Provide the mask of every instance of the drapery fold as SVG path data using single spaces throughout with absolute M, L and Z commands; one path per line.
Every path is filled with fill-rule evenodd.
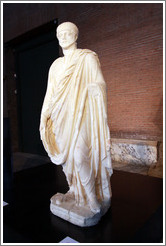
M 89 169 L 89 173 L 83 183 L 89 183 L 93 174 L 96 182 L 91 185 L 95 187 L 99 200 L 110 199 L 111 195 L 110 181 L 109 179 L 112 173 L 112 167 L 110 153 L 110 134 L 107 122 L 106 93 L 106 87 L 104 79 L 102 75 L 98 58 L 96 54 L 89 50 L 77 49 L 66 57 L 58 58 L 52 65 L 49 72 L 47 90 L 43 105 L 41 114 L 40 133 L 41 139 L 46 150 L 52 162 L 58 165 L 62 165 L 69 183 L 72 183 L 78 203 L 84 204 L 87 200 L 84 190 L 80 169 L 82 165 L 88 165 Z M 88 155 L 87 160 L 85 157 L 79 165 L 80 157 L 75 154 L 77 148 L 80 155 Z M 86 148 L 82 147 L 86 145 Z

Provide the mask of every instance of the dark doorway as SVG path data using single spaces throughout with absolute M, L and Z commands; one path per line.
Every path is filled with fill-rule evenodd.
M 3 117 L 3 201 L 10 203 L 12 200 L 12 185 L 13 181 L 12 168 L 12 161 L 11 144 L 11 138 L 10 127 L 10 123 L 9 118 L 5 117 L 4 119 Z
M 44 155 L 46 154 L 44 148 L 40 139 L 39 129 L 40 119 L 40 115 L 43 102 L 47 86 L 47 81 L 49 68 L 52 63 L 55 59 L 59 57 L 59 47 L 56 35 L 57 20 L 54 20 L 46 25 L 38 28 L 27 34 L 23 37 L 19 43 L 14 46 L 15 52 L 16 63 L 16 67 L 17 91 L 18 105 L 19 125 L 19 147 L 22 152 Z

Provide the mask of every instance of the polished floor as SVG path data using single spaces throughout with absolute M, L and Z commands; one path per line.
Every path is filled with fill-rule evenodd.
M 10 204 L 4 207 L 4 212 L 3 243 L 57 243 L 68 236 L 81 243 L 158 243 L 162 241 L 163 235 L 163 180 L 160 178 L 117 170 L 115 170 L 111 178 L 112 192 L 113 194 L 111 207 L 106 214 L 101 220 L 98 225 L 88 228 L 81 228 L 59 218 L 55 216 L 51 213 L 49 208 L 50 204 L 50 197 L 57 192 L 65 193 L 68 189 L 65 177 L 60 166 L 54 165 L 48 162 L 39 166 L 18 171 L 14 173 L 13 179 L 12 198 Z

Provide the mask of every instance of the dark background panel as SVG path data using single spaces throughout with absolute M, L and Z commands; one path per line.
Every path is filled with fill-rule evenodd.
M 38 35 L 34 38 L 32 38 L 27 41 L 22 42 L 18 45 L 15 46 L 16 58 L 16 67 L 18 99 L 19 130 L 20 150 L 27 153 L 38 154 L 44 155 L 45 153 L 40 137 L 39 131 L 40 119 L 41 110 L 45 95 L 47 86 L 47 82 L 49 69 L 52 63 L 59 55 L 59 48 L 54 29 L 50 32 Z

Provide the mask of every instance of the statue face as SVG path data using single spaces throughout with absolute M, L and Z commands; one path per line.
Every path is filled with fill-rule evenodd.
M 57 35 L 58 41 L 59 41 L 59 45 L 63 48 L 66 49 L 68 48 L 76 42 L 77 38 L 77 34 L 71 30 L 66 29 L 66 30 L 59 31 Z

